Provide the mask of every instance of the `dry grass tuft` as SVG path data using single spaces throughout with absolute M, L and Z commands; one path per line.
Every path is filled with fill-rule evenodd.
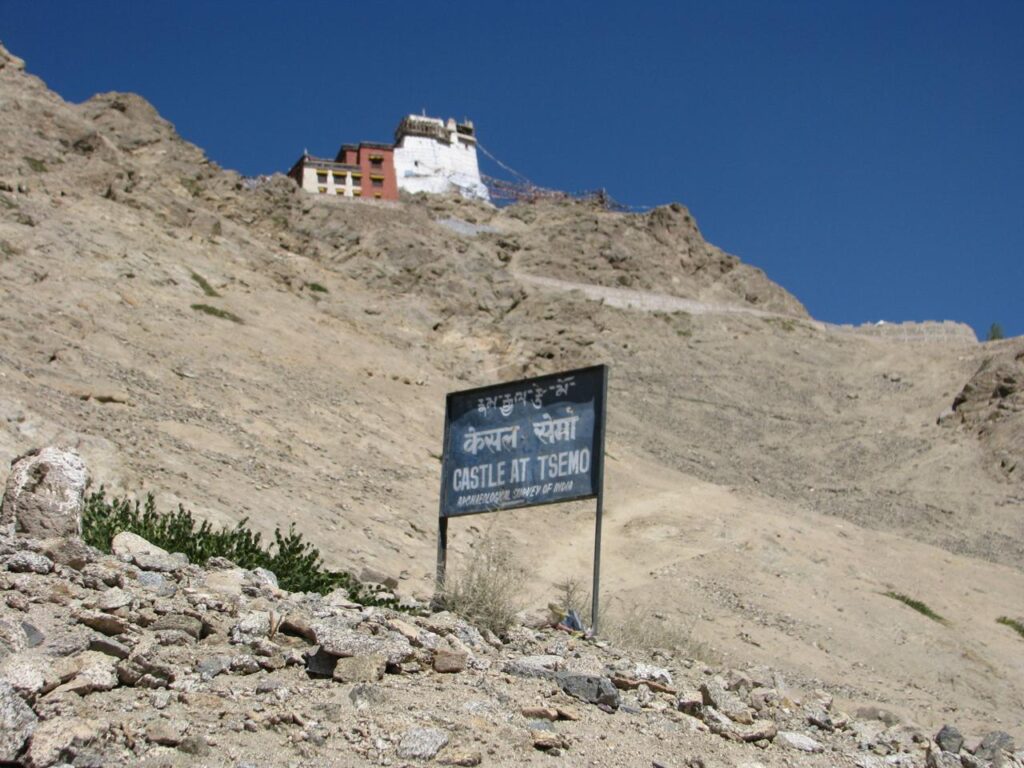
M 442 600 L 445 607 L 469 621 L 479 628 L 486 628 L 498 635 L 506 633 L 516 620 L 516 614 L 520 609 L 521 590 L 524 578 L 523 571 L 509 550 L 486 537 L 474 547 L 472 555 L 462 570 L 448 577 Z

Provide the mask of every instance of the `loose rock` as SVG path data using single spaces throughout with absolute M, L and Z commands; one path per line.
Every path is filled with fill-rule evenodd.
M 387 665 L 387 657 L 381 654 L 371 654 L 373 655 L 338 658 L 333 670 L 332 676 L 335 681 L 345 683 L 362 683 L 379 681 L 383 676 Z
M 560 672 L 556 677 L 558 683 L 564 692 L 574 697 L 592 704 L 605 705 L 614 709 L 618 707 L 621 701 L 619 692 L 608 678 L 599 676 Z
M 926 768 L 962 768 L 963 764 L 959 755 L 950 751 L 946 751 L 941 749 L 930 749 L 926 757 Z
M 434 652 L 433 663 L 433 667 L 436 672 L 443 673 L 459 673 L 466 669 L 468 658 L 466 653 L 451 650 L 444 648 L 439 648 Z
M 363 655 L 382 654 L 387 656 L 389 664 L 398 664 L 413 657 L 413 649 L 406 639 L 397 633 L 385 637 L 373 636 L 356 633 L 335 623 L 319 622 L 312 627 L 317 641 L 325 652 L 340 657 Z
M 22 551 L 11 556 L 7 561 L 7 567 L 11 572 L 22 573 L 29 572 L 44 575 L 50 573 L 53 568 L 53 562 L 48 558 L 43 555 L 37 553 L 26 551 Z
M 471 768 L 481 764 L 483 757 L 481 752 L 475 750 L 461 749 L 453 749 L 449 748 L 437 759 L 438 765 L 449 766 L 458 766 L 466 768 Z
M 775 737 L 775 744 L 786 748 L 809 753 L 818 753 L 823 751 L 823 746 L 812 738 L 803 734 L 785 731 L 779 731 Z
M 181 632 L 195 639 L 201 638 L 203 626 L 202 621 L 194 617 L 182 614 L 173 613 L 162 616 L 158 619 L 149 627 L 152 631 L 167 630 L 172 630 Z
M 434 758 L 437 754 L 448 742 L 447 734 L 437 729 L 427 728 L 414 728 L 405 732 L 400 738 L 397 750 L 398 756 L 405 759 L 429 760 Z
M 116 556 L 124 560 L 131 560 L 136 554 L 169 555 L 167 551 L 132 532 L 124 531 L 115 535 L 111 541 L 111 552 Z
M 520 677 L 554 679 L 556 670 L 560 670 L 564 662 L 561 656 L 549 655 L 541 656 L 528 656 L 507 661 L 501 669 L 505 672 Z
M 534 748 L 543 751 L 561 750 L 567 748 L 568 744 L 564 736 L 555 732 L 546 730 L 532 730 L 531 737 Z
M 133 562 L 141 569 L 145 571 L 152 571 L 168 573 L 178 571 L 188 565 L 188 559 L 183 553 L 165 554 L 137 553 L 132 556 Z
M 31 768 L 43 768 L 54 765 L 58 760 L 75 757 L 69 752 L 74 748 L 90 744 L 102 736 L 109 726 L 101 720 L 74 717 L 68 718 L 61 717 L 41 722 L 31 737 L 26 763 Z
M 935 741 L 942 751 L 958 754 L 963 744 L 964 739 L 959 730 L 952 726 L 947 724 L 936 734 Z
M 1000 758 L 1003 751 L 1011 753 L 1015 750 L 1015 744 L 1014 740 L 1008 733 L 1001 731 L 996 731 L 988 734 L 983 738 L 979 746 L 974 752 L 974 756 L 980 760 L 993 762 Z
M 233 626 L 229 633 L 230 641 L 237 644 L 250 643 L 267 637 L 271 630 L 271 617 L 269 612 L 263 611 L 256 611 L 248 614 Z
M 146 739 L 152 743 L 168 746 L 176 746 L 181 743 L 185 727 L 183 723 L 173 723 L 170 721 L 160 719 L 153 722 L 146 728 Z
M 11 685 L 4 681 L 0 681 L 0 761 L 14 762 L 29 738 L 37 727 L 38 717 L 25 703 Z
M 41 539 L 56 537 L 79 537 L 81 533 L 81 518 L 85 491 L 89 478 L 84 462 L 76 452 L 68 448 L 50 446 L 30 451 L 12 462 L 12 470 L 7 482 L 0 510 L 0 531 L 11 530 Z

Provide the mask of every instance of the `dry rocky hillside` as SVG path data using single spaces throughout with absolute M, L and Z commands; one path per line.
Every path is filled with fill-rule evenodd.
M 102 94 L 78 105 L 65 103 L 0 47 L 0 464 L 46 444 L 71 446 L 108 492 L 155 494 L 161 508 L 183 503 L 203 519 L 229 526 L 244 518 L 264 534 L 291 523 L 316 543 L 331 567 L 393 575 L 402 595 L 426 598 L 431 593 L 444 393 L 455 389 L 601 362 L 611 364 L 603 582 L 608 648 L 545 630 L 518 630 L 503 641 L 468 642 L 452 617 L 406 619 L 252 585 L 207 601 L 209 573 L 179 563 L 162 595 L 129 553 L 72 567 L 32 539 L 5 542 L 2 621 L 31 625 L 45 638 L 27 651 L 70 675 L 52 687 L 5 689 L 1 712 L 25 713 L 18 701 L 55 730 L 66 717 L 103 721 L 79 741 L 144 755 L 167 734 L 144 735 L 150 721 L 177 728 L 199 707 L 217 726 L 192 726 L 212 749 L 207 764 L 299 765 L 333 756 L 339 765 L 410 761 L 398 747 L 404 727 L 441 730 L 452 747 L 479 751 L 483 764 L 511 765 L 534 758 L 522 706 L 563 707 L 561 683 L 546 673 L 526 682 L 502 667 L 516 656 L 557 656 L 544 667 L 639 680 L 636 670 L 607 671 L 618 662 L 653 664 L 672 673 L 671 693 L 632 688 L 615 714 L 580 705 L 580 721 L 552 726 L 568 745 L 553 745 L 567 764 L 848 765 L 923 765 L 929 740 L 946 722 L 958 725 L 971 747 L 996 730 L 1024 739 L 1024 639 L 997 618 L 1024 621 L 1024 340 L 979 344 L 967 332 L 861 333 L 811 320 L 799 302 L 761 273 L 705 242 L 689 212 L 679 204 L 628 215 L 573 202 L 494 207 L 425 195 L 390 205 L 307 196 L 282 176 L 252 180 L 218 168 L 135 94 Z M 281 617 L 294 610 L 380 640 L 404 620 L 437 637 L 456 637 L 481 664 L 449 677 L 430 672 L 435 648 L 410 641 L 412 656 L 360 693 L 308 677 L 303 650 L 323 640 L 310 630 L 230 641 L 233 626 L 254 612 Z M 453 521 L 453 570 L 486 538 L 506 548 L 525 565 L 521 606 L 531 614 L 558 597 L 558 583 L 587 580 L 592 554 L 593 508 L 579 503 Z M 108 690 L 74 687 L 84 664 L 109 683 L 110 648 L 82 649 L 82 611 L 117 614 L 128 636 L 187 673 L 149 692 L 118 679 Z M 697 713 L 706 728 L 750 727 L 746 713 L 714 726 L 714 692 L 686 705 L 679 697 L 717 675 L 757 717 L 837 749 L 816 757 L 768 739 L 763 750 L 698 733 L 683 715 Z M 880 710 L 908 736 L 892 747 L 857 734 L 868 713 Z M 190 617 L 207 629 L 161 637 L 153 622 L 166 615 Z M 829 700 L 848 725 L 813 726 L 808 707 Z M 211 656 L 231 657 L 225 673 L 204 679 L 196 666 Z M 785 704 L 763 709 L 751 697 L 756 688 L 773 689 Z M 661 649 L 657 658 L 613 650 L 625 642 Z M 905 595 L 944 618 L 937 622 L 890 595 Z M 199 762 L 170 748 L 152 759 Z M 1007 760 L 997 749 L 957 760 Z M 616 303 L 624 289 L 647 300 Z

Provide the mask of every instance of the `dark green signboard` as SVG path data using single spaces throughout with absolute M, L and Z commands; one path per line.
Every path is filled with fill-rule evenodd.
M 593 633 L 597 632 L 603 492 L 603 466 L 608 367 L 601 365 L 453 393 L 447 395 L 438 537 L 437 574 L 438 595 L 443 594 L 447 560 L 449 518 L 589 498 L 596 498 L 595 547 L 592 598 Z
M 448 517 L 595 497 L 600 486 L 607 366 L 594 367 L 449 394 L 447 398 L 440 515 Z

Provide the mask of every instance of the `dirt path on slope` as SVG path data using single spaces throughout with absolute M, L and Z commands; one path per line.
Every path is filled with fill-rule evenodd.
M 580 292 L 589 300 L 601 302 L 611 307 L 646 312 L 682 312 L 693 315 L 718 314 L 744 315 L 790 323 L 799 323 L 820 330 L 837 333 L 854 333 L 905 342 L 930 342 L 977 343 L 973 333 L 965 324 L 947 321 L 939 322 L 904 322 L 869 324 L 858 326 L 835 324 L 737 305 L 707 302 L 647 291 L 603 286 L 529 274 L 513 269 L 513 277 L 527 286 L 554 292 Z

